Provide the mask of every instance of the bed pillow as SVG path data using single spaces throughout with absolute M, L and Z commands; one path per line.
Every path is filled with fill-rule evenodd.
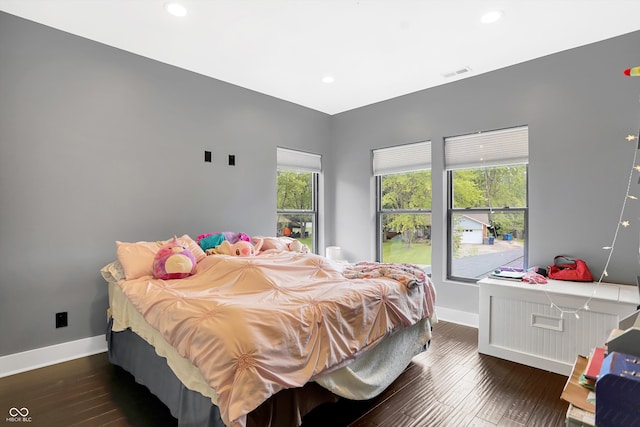
M 288 237 L 270 237 L 256 236 L 251 239 L 255 242 L 262 238 L 263 243 L 261 248 L 263 251 L 271 249 L 283 251 L 288 251 L 288 245 L 295 239 Z
M 125 275 L 124 270 L 121 265 L 119 261 L 113 261 L 103 267 L 100 271 L 103 278 L 108 282 L 112 282 L 116 283 L 121 280 L 125 280 Z
M 170 240 L 153 242 L 141 241 L 133 243 L 116 241 L 117 249 L 117 258 L 124 270 L 126 280 L 131 280 L 146 276 L 153 276 L 153 264 L 155 256 L 159 249 L 171 241 Z M 197 262 L 205 258 L 206 254 L 195 241 L 185 234 L 177 239 L 189 249 L 194 256 Z
M 186 248 L 189 249 L 194 256 L 197 263 L 203 259 L 208 255 L 204 252 L 201 248 L 196 241 L 192 239 L 189 235 L 185 234 L 177 239 L 188 247 Z

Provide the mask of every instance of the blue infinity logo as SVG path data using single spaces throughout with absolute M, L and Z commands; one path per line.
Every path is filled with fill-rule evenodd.
M 15 407 L 11 407 L 9 411 L 9 415 L 12 417 L 16 417 L 19 416 L 23 417 L 27 417 L 29 413 L 29 410 L 25 407 L 19 409 Z

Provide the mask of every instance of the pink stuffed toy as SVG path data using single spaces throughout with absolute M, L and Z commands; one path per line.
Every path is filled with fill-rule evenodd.
M 247 241 L 241 240 L 231 245 L 226 239 L 218 248 L 218 252 L 224 254 L 235 256 L 247 257 L 257 255 L 260 250 L 262 246 L 262 241 L 259 239 L 255 246 Z
M 192 252 L 184 246 L 182 246 L 175 236 L 171 241 L 159 249 L 155 256 L 153 264 L 153 272 L 155 277 L 162 280 L 175 279 L 181 279 L 193 275 L 196 271 L 196 260 Z

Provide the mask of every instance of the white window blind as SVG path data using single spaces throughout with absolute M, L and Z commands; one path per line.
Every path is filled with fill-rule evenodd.
M 373 172 L 376 176 L 427 170 L 431 170 L 431 141 L 421 142 L 373 150 Z
M 522 164 L 528 164 L 528 126 L 520 127 L 445 138 L 445 161 L 447 170 Z
M 312 172 L 321 173 L 321 155 L 277 147 L 277 168 L 280 169 L 293 170 L 305 172 Z

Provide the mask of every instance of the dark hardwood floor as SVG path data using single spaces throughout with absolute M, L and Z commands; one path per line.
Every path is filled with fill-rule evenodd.
M 565 425 L 565 415 L 568 405 L 559 397 L 566 381 L 566 377 L 495 358 L 477 353 L 477 329 L 440 321 L 434 327 L 432 343 L 428 351 L 416 356 L 410 366 L 386 391 L 376 398 L 362 402 L 343 401 L 319 407 L 305 418 L 304 427 L 328 426 L 335 427 L 345 426 L 356 427 L 373 426 L 396 427 L 425 426 L 536 426 L 545 427 Z M 4 422 L 10 408 L 28 408 L 31 423 L 20 423 L 7 421 L 7 425 L 22 425 L 52 427 L 85 427 L 100 426 L 161 427 L 178 425 L 168 409 L 127 373 L 109 364 L 105 353 L 96 355 L 0 379 L 0 421 Z

